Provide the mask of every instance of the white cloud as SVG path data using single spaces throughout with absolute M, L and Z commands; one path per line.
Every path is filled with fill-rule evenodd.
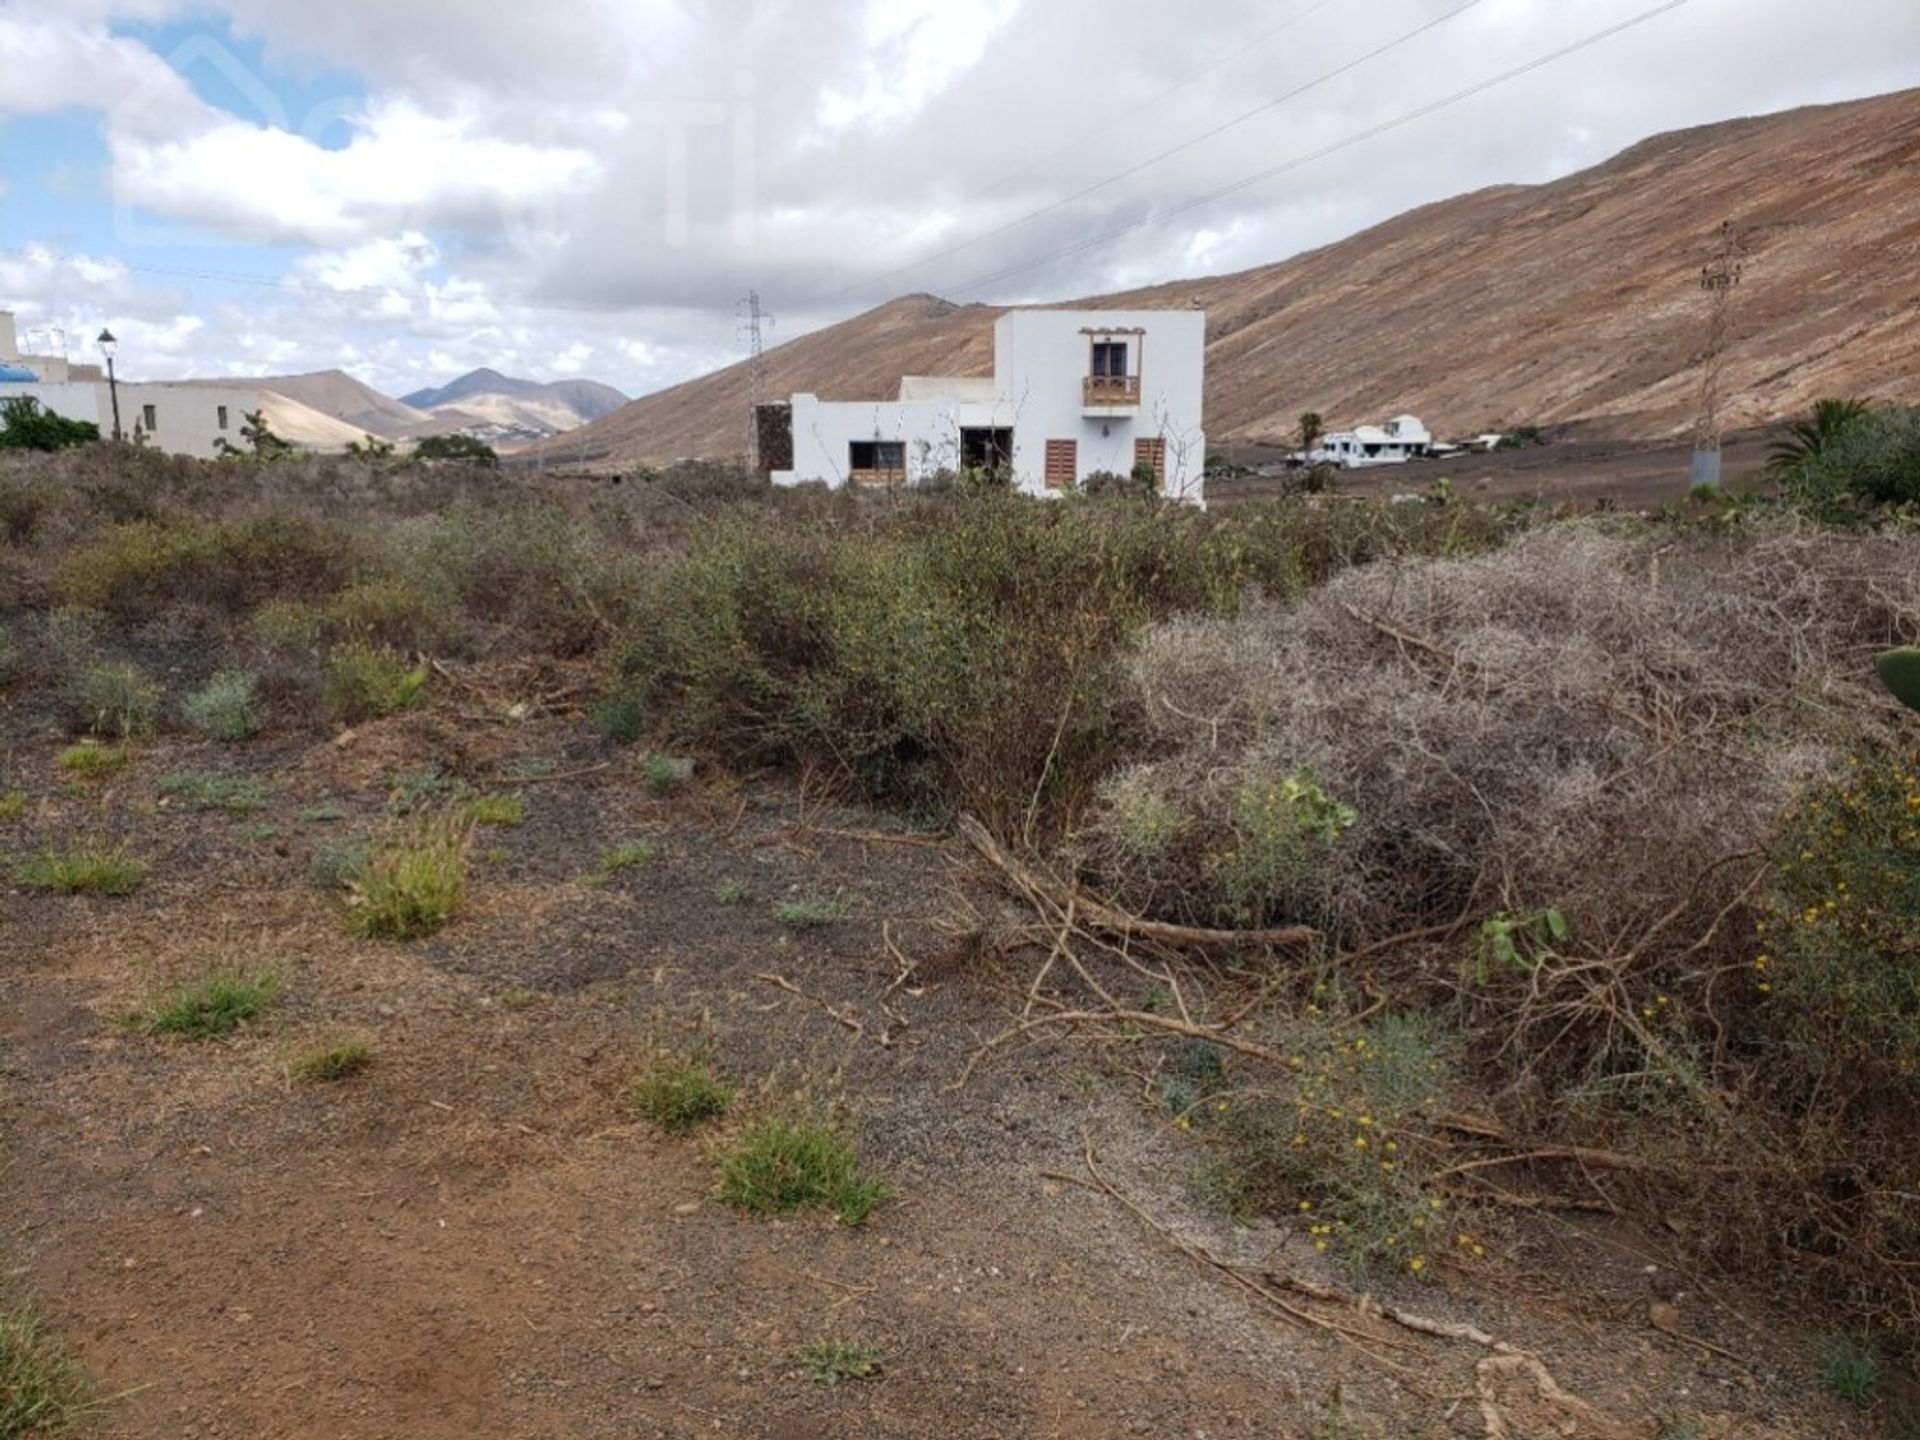
M 138 283 L 125 270 L 0 263 L 0 298 L 44 314 L 121 313 L 161 326 L 188 312 L 206 325 L 156 339 L 157 364 L 212 370 L 354 363 L 374 383 L 407 390 L 481 363 L 540 376 L 589 373 L 638 390 L 738 357 L 735 301 L 757 287 L 781 319 L 780 339 L 912 289 L 969 299 L 1057 298 L 1273 261 L 1422 203 L 1486 184 L 1555 178 L 1661 129 L 1920 83 L 1920 8 L 1910 0 L 1849 0 L 1845 24 L 1803 0 L 1702 0 L 1565 63 L 1126 238 L 1059 258 L 1071 246 L 1350 135 L 1644 9 L 1652 0 L 1491 0 L 1356 74 L 948 257 L 941 252 L 1056 203 L 1176 142 L 1204 133 L 1445 12 L 1458 0 L 1285 1 L 1292 28 L 1270 0 L 1211 0 L 1179 9 L 1095 0 L 576 0 L 562 13 L 509 0 L 0 0 L 0 117 L 100 104 L 121 210 L 117 254 L 139 266 L 150 238 L 182 243 L 194 232 L 309 247 L 278 292 Z M 150 48 L 109 28 L 120 19 L 183 19 L 215 11 L 276 65 L 355 77 L 346 103 L 276 117 L 280 91 L 231 76 L 207 92 L 247 96 L 243 114 L 211 108 Z M 21 157 L 0 155 L 18 206 Z

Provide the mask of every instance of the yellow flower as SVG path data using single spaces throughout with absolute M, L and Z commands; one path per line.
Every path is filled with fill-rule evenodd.
M 1414 1256 L 1409 1263 L 1409 1270 L 1417 1274 L 1424 1270 L 1426 1262 L 1424 1256 Z

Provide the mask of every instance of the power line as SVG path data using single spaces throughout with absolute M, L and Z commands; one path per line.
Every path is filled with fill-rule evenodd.
M 1662 4 L 1525 63 L 1344 138 L 1181 203 L 1021 263 L 945 289 L 955 295 L 981 289 L 1087 251 L 1249 189 L 1448 108 L 1559 61 L 1687 5 L 1692 0 L 1666 0 Z
M 1468 0 L 1346 63 L 1189 138 L 1079 190 L 1014 219 L 934 253 L 854 283 L 808 297 L 800 304 L 811 306 L 863 291 L 936 263 L 1061 210 L 1175 156 L 1182 154 L 1254 119 L 1345 76 L 1427 34 L 1481 4 L 1485 0 Z

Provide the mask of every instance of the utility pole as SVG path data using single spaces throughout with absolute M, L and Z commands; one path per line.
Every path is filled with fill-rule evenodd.
M 759 427 L 759 412 L 764 399 L 764 330 L 775 325 L 774 318 L 763 310 L 760 294 L 754 289 L 740 304 L 746 315 L 741 328 L 749 343 L 749 402 L 747 419 L 748 439 L 746 454 L 750 473 L 758 477 L 761 466 Z
M 1723 222 L 1714 252 L 1702 268 L 1698 286 L 1708 295 L 1709 313 L 1706 351 L 1703 363 L 1700 414 L 1696 427 L 1691 486 L 1720 486 L 1724 429 L 1722 413 L 1725 353 L 1730 340 L 1733 296 L 1743 276 L 1746 251 L 1736 228 L 1731 220 Z

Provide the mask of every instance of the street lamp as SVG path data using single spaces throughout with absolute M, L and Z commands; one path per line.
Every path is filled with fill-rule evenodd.
M 117 346 L 117 340 L 109 329 L 104 328 L 96 341 L 106 361 L 112 405 L 113 424 L 112 437 L 116 444 L 123 439 L 117 391 L 117 380 L 114 363 Z

